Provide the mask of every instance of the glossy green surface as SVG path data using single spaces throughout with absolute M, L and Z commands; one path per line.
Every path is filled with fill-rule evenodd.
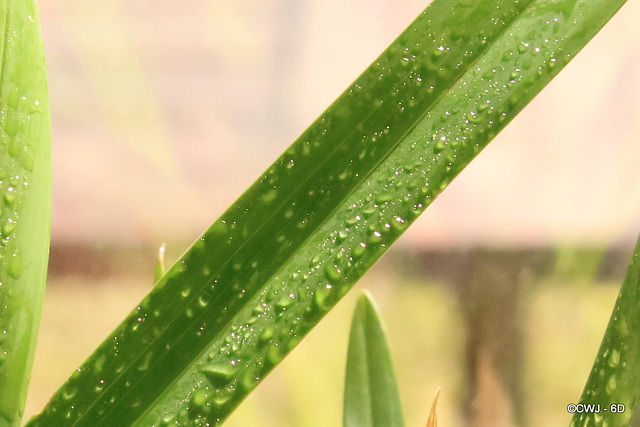
M 567 62 L 590 39 L 624 1 L 436 0 L 275 162 L 187 251 L 131 314 L 61 388 L 31 425 L 72 425 L 95 426 L 134 425 L 218 425 L 336 303 L 463 168 Z
M 640 363 L 640 311 L 638 307 L 640 299 L 640 239 L 634 251 L 625 280 L 621 288 L 594 365 L 580 400 L 572 403 L 585 405 L 579 408 L 571 422 L 571 427 L 602 426 L 614 427 L 619 426 L 640 426 L 640 412 L 636 413 L 640 395 L 640 376 L 638 370 Z
M 20 425 L 33 358 L 46 277 L 49 244 L 51 201 L 51 150 L 48 96 L 43 49 L 35 1 L 0 1 L 0 38 L 2 67 L 0 73 L 0 375 L 0 426 Z
M 403 414 L 390 353 L 381 321 L 370 295 L 365 293 L 359 298 L 352 322 L 348 348 L 345 384 L 343 427 L 400 427 L 404 426 Z

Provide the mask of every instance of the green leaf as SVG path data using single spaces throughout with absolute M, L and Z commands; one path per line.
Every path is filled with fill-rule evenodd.
M 520 111 L 604 24 L 624 1 L 620 0 L 562 1 L 460 0 L 435 0 L 363 74 L 356 80 L 194 244 L 162 278 L 153 290 L 54 396 L 43 413 L 33 420 L 32 425 L 112 425 L 215 424 L 221 422 L 352 286 L 483 147 Z
M 0 1 L 0 57 L 2 64 L 0 71 L 0 374 L 0 426 L 20 425 L 33 358 L 44 293 L 49 246 L 51 201 L 51 145 L 48 95 L 42 43 L 35 1 Z
M 581 410 L 575 414 L 571 422 L 571 426 L 640 426 L 640 413 L 637 409 L 640 396 L 640 377 L 638 373 L 640 366 L 640 311 L 638 307 L 640 303 L 640 238 L 637 243 L 623 284 L 621 288 L 595 362 L 579 403 L 586 405 L 595 405 L 590 407 L 595 409 L 600 404 L 598 413 L 591 409 Z
M 382 324 L 371 297 L 368 293 L 364 293 L 358 300 L 351 327 L 348 350 L 345 383 L 343 426 L 348 427 L 400 427 L 404 425 L 402 409 L 390 354 Z

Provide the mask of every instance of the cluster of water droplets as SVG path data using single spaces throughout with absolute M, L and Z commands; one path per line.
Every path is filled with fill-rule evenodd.
M 527 31 L 525 23 L 503 34 L 504 19 L 514 11 L 495 11 L 495 27 L 476 32 L 473 28 L 431 22 L 423 16 L 322 116 L 202 237 L 91 359 L 57 396 L 59 408 L 69 420 L 75 418 L 80 402 L 77 390 L 89 383 L 104 405 L 94 416 L 101 417 L 115 405 L 121 405 L 119 411 L 133 414 L 148 402 L 156 402 L 153 410 L 131 417 L 149 425 L 214 425 L 224 418 L 336 303 L 463 168 L 528 100 L 530 91 L 545 83 L 568 56 L 557 47 L 559 14 L 548 13 L 530 19 L 547 20 L 545 34 Z M 177 370 L 177 381 L 148 380 L 169 389 L 162 393 L 141 389 L 151 369 Z M 454 13 L 473 15 L 466 1 L 460 1 Z M 200 354 L 194 361 L 181 360 L 183 348 Z M 622 363 L 619 355 L 610 354 L 608 363 Z M 481 52 L 487 52 L 482 60 L 475 60 Z M 616 388 L 615 378 L 608 388 Z M 524 7 L 515 2 L 510 8 Z
M 26 70 L 14 63 L 16 59 L 11 59 L 10 53 L 17 48 L 12 44 L 12 36 L 7 33 L 9 50 L 4 55 L 2 82 L 3 91 L 0 100 L 0 273 L 0 312 L 0 366 L 9 357 L 11 334 L 13 313 L 11 311 L 11 298 L 22 293 L 21 289 L 16 289 L 17 283 L 24 271 L 24 260 L 20 248 L 15 242 L 21 219 L 22 206 L 34 165 L 35 146 L 34 135 L 38 135 L 38 128 L 41 112 L 40 100 L 25 87 L 25 75 L 33 75 L 33 71 Z

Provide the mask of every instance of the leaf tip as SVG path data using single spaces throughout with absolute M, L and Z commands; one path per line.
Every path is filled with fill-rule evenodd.
M 437 391 L 436 392 L 435 397 L 432 403 L 430 413 L 427 422 L 426 427 L 437 427 L 438 423 L 437 422 L 437 402 L 441 391 L 441 387 L 438 387 Z

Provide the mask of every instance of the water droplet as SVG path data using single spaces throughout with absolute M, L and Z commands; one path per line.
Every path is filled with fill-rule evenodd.
M 269 342 L 273 337 L 275 333 L 275 329 L 272 327 L 268 327 L 260 334 L 259 339 L 259 343 L 261 344 L 265 344 Z
M 607 394 L 611 394 L 616 390 L 617 384 L 616 380 L 615 375 L 612 375 L 608 380 L 605 387 L 605 390 Z
M 392 201 L 393 199 L 393 195 L 388 193 L 387 194 L 383 193 L 378 195 L 377 195 L 375 199 L 375 203 L 379 205 L 387 203 Z
M 191 398 L 191 402 L 190 400 L 191 405 L 198 407 L 203 408 L 208 406 L 209 396 L 206 390 L 197 390 L 192 394 Z
M 171 424 L 172 424 L 176 417 L 176 414 L 167 414 L 162 418 L 161 423 L 162 426 L 167 426 Z
M 223 390 L 216 394 L 214 398 L 212 403 L 216 405 L 217 406 L 222 406 L 229 402 L 235 393 L 235 389 L 231 388 L 232 389 Z
M 23 269 L 21 257 L 17 254 L 13 254 L 9 262 L 8 270 L 8 274 L 14 279 L 18 279 L 22 276 Z
M 334 284 L 338 282 L 342 277 L 342 272 L 337 266 L 330 263 L 326 263 L 324 270 L 325 276 L 329 282 Z
M 345 222 L 348 227 L 350 227 L 357 224 L 361 219 L 361 217 L 360 216 L 356 216 L 352 218 L 351 218 L 346 221 Z
M 265 312 L 266 308 L 266 304 L 263 302 L 253 308 L 252 314 L 255 316 L 259 316 L 263 314 Z
M 620 353 L 617 349 L 613 349 L 610 354 L 608 360 L 608 365 L 613 368 L 614 368 L 619 364 L 620 358 Z
M 275 365 L 279 363 L 282 359 L 283 358 L 280 352 L 280 351 L 279 347 L 277 343 L 273 343 L 269 348 L 267 354 L 267 359 L 271 364 Z
M 32 153 L 31 152 L 27 152 L 22 158 L 22 165 L 25 170 L 31 172 L 33 169 L 34 161 L 34 157 Z
M 629 328 L 628 324 L 624 318 L 620 318 L 618 322 L 616 323 L 615 328 L 622 337 L 623 337 L 629 334 Z
M 207 298 L 203 295 L 200 295 L 198 298 L 198 305 L 203 308 L 207 306 L 209 302 Z
M 365 251 L 366 245 L 363 241 L 353 248 L 352 254 L 352 258 L 354 259 L 358 259 L 359 258 L 363 255 Z
M 147 352 L 144 357 L 143 360 L 137 368 L 140 371 L 145 371 L 149 368 L 151 359 L 152 358 L 152 354 L 151 352 Z
M 368 243 L 374 245 L 380 243 L 382 240 L 382 236 L 381 232 L 376 230 L 372 230 L 371 234 L 370 234 L 368 239 Z
M 76 395 L 77 393 L 77 389 L 67 386 L 62 389 L 62 398 L 65 400 L 69 400 L 73 399 Z
M 211 383 L 215 387 L 222 387 L 226 385 L 231 381 L 236 370 L 235 366 L 229 363 L 212 363 L 201 367 L 199 370 Z
M 261 196 L 261 200 L 264 204 L 268 204 L 272 202 L 276 199 L 277 195 L 277 190 L 275 189 L 271 189 Z
M 94 363 L 94 368 L 96 372 L 96 373 L 100 373 L 104 368 L 104 367 L 106 360 L 106 356 L 107 355 L 103 354 L 99 357 L 98 357 Z
M 406 229 L 408 225 L 406 221 L 401 217 L 399 216 L 395 216 L 394 219 L 391 224 L 393 228 L 397 231 L 401 232 L 405 230 Z
M 241 379 L 240 383 L 243 389 L 248 392 L 252 390 L 256 387 L 260 380 L 259 372 L 254 368 L 250 368 L 245 370 Z
M 327 300 L 330 294 L 332 289 L 332 285 L 326 285 L 325 287 L 321 287 L 317 289 L 314 293 L 313 298 L 313 303 L 319 310 L 323 312 L 327 311 L 331 307 Z
M 7 207 L 11 208 L 14 206 L 16 199 L 16 193 L 15 193 L 13 188 L 9 187 L 5 193 L 3 195 L 3 199 L 4 203 Z
M 287 296 L 284 296 L 279 299 L 276 304 L 276 307 L 281 310 L 283 310 L 292 305 L 293 301 L 294 303 L 295 296 L 291 295 Z

